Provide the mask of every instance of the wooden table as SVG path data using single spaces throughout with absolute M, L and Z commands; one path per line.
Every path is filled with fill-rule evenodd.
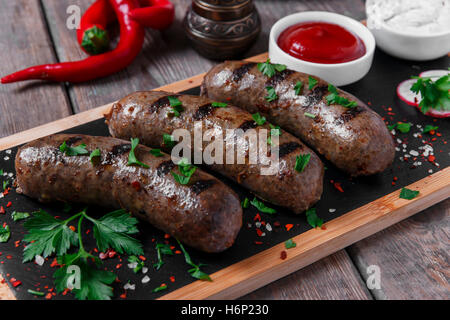
M 245 299 L 450 299 L 449 270 L 450 199 L 440 203 L 408 219 L 332 255 L 308 267 L 243 297 Z M 190 0 L 173 0 L 176 7 L 176 23 L 165 32 L 147 31 L 144 49 L 133 64 L 123 71 L 111 77 L 79 85 L 73 85 L 33 82 L 0 86 L 0 138 L 5 136 L 116 100 L 133 91 L 147 90 L 207 71 L 215 62 L 199 56 L 190 46 L 183 34 L 180 24 Z M 67 6 L 74 4 L 74 0 L 0 0 L 0 46 L 1 76 L 30 65 L 61 61 L 76 60 L 86 57 L 76 42 L 76 31 L 66 28 Z M 255 1 L 263 23 L 263 31 L 257 42 L 245 56 L 250 56 L 267 51 L 268 35 L 271 25 L 278 19 L 293 12 L 309 10 L 322 10 L 338 12 L 361 20 L 365 17 L 363 0 L 289 1 Z M 366 285 L 367 267 L 376 264 L 381 270 L 381 289 L 369 290 Z M 94 0 L 77 0 L 82 13 Z M 0 286 L 0 292 L 6 288 Z

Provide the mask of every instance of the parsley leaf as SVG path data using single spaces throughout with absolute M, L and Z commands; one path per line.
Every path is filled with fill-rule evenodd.
M 59 150 L 69 156 L 85 155 L 89 153 L 86 149 L 86 144 L 80 144 L 80 145 L 75 147 L 71 147 L 67 145 L 66 141 L 65 141 L 60 145 Z
M 296 95 L 300 95 L 302 91 L 303 87 L 303 82 L 299 81 L 297 81 L 294 87 L 295 93 Z
M 227 103 L 219 102 L 213 102 L 210 104 L 214 107 L 219 108 L 225 108 L 229 105 Z
M 419 195 L 419 191 L 415 191 L 407 188 L 402 188 L 400 193 L 399 198 L 410 200 L 414 199 L 415 198 Z
M 150 152 L 153 156 L 157 157 L 161 157 L 165 155 L 162 154 L 160 149 L 151 149 Z
M 169 112 L 169 114 L 173 114 L 175 117 L 179 117 L 182 111 L 183 113 L 184 109 L 182 105 L 182 103 L 177 97 L 169 96 L 168 99 L 171 107 L 172 107 Z
M 10 229 L 8 225 L 4 225 L 0 224 L 0 243 L 5 243 L 9 240 L 10 236 Z
M 287 68 L 286 65 L 278 64 L 272 64 L 270 61 L 270 59 L 267 59 L 267 61 L 263 63 L 258 63 L 257 66 L 258 70 L 270 78 L 270 77 L 274 76 L 276 72 L 281 72 L 285 70 Z
M 95 164 L 95 161 L 100 160 L 101 154 L 100 149 L 95 149 L 95 150 L 91 152 L 90 156 L 90 160 L 92 164 Z
M 184 255 L 186 263 L 194 268 L 189 269 L 188 272 L 191 276 L 197 279 L 207 281 L 212 281 L 212 280 L 209 275 L 202 271 L 200 269 L 201 266 L 204 266 L 204 264 L 200 264 L 198 265 L 194 264 L 190 256 L 181 243 L 178 239 L 176 239 Z
M 25 219 L 31 216 L 30 215 L 28 212 L 19 212 L 13 211 L 11 215 L 14 221 L 17 221 Z
M 132 138 L 131 141 L 131 149 L 129 153 L 128 160 L 128 165 L 136 165 L 140 166 L 144 168 L 149 168 L 149 166 L 143 163 L 138 160 L 135 154 L 135 150 L 139 143 L 139 139 L 137 138 Z
M 306 215 L 307 221 L 310 225 L 310 226 L 314 228 L 323 226 L 323 220 L 317 216 L 315 208 L 311 208 L 306 211 Z
M 310 160 L 311 155 L 309 154 L 303 154 L 305 155 L 300 155 L 296 157 L 296 161 L 294 169 L 298 172 L 300 173 L 303 172 Z
M 304 112 L 304 115 L 307 117 L 314 119 L 316 116 L 316 115 L 306 112 Z
M 421 100 L 419 104 L 419 107 L 422 113 L 427 113 L 431 109 L 446 111 L 450 111 L 450 75 L 445 75 L 435 81 L 430 78 L 426 77 L 425 78 L 415 77 L 412 77 L 418 80 L 411 86 L 410 90 L 415 93 L 421 95 Z
M 407 133 L 409 132 L 412 125 L 411 123 L 406 123 L 398 122 L 396 127 L 399 131 L 403 133 Z
M 268 94 L 269 95 L 264 98 L 269 102 L 270 102 L 274 101 L 278 99 L 278 97 L 274 88 L 270 86 L 268 86 L 266 87 Z
M 311 90 L 312 90 L 314 86 L 318 83 L 318 80 L 314 79 L 313 77 L 309 76 L 308 79 L 308 89 Z
M 170 149 L 171 148 L 175 145 L 175 142 L 172 136 L 173 135 L 171 135 L 164 133 L 163 136 L 163 144 L 166 148 Z
M 188 161 L 186 158 L 182 158 L 178 164 L 178 167 L 181 174 L 180 175 L 172 171 L 171 172 L 172 176 L 174 177 L 175 181 L 182 185 L 186 185 L 189 183 L 190 179 L 195 172 L 197 168 L 194 166 L 188 163 Z
M 423 133 L 430 133 L 432 131 L 436 131 L 440 128 L 438 126 L 428 125 L 426 125 L 422 132 Z
M 10 183 L 10 181 L 8 180 L 4 180 L 2 184 L 3 190 L 4 191 L 7 189 Z
M 249 206 L 249 199 L 246 197 L 241 203 L 242 208 L 247 209 Z
M 255 197 L 250 203 L 255 207 L 261 212 L 271 214 L 275 214 L 276 212 L 276 210 L 272 208 L 268 207 L 262 202 L 260 201 Z
M 275 126 L 271 124 L 269 124 L 269 125 L 271 129 L 271 136 L 281 136 L 281 130 L 280 126 Z
M 128 257 L 128 262 L 133 265 L 135 265 L 134 269 L 133 267 L 133 272 L 136 273 L 137 273 L 141 270 L 142 270 L 144 266 L 144 262 L 136 256 L 134 255 Z
M 256 114 L 252 114 L 252 115 L 253 120 L 258 124 L 256 125 L 262 126 L 266 122 L 266 118 L 265 117 L 260 115 L 259 113 L 254 113 Z
M 164 284 L 165 285 L 162 285 L 152 290 L 154 291 L 151 292 L 155 293 L 165 290 L 169 287 L 168 286 Z
M 291 239 L 287 239 L 289 240 L 285 241 L 285 248 L 288 249 L 296 247 L 296 243 Z

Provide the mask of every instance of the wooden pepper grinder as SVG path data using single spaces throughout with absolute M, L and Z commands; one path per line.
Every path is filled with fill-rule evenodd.
M 254 6 L 252 0 L 193 0 L 187 12 L 183 23 L 184 29 L 194 48 L 201 54 L 212 59 L 220 60 L 236 58 L 242 55 L 245 51 L 249 49 L 261 31 L 261 24 L 258 12 Z

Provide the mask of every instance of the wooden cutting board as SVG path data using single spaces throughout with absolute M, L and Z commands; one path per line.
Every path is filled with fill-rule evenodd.
M 323 229 L 310 229 L 302 216 L 292 217 L 291 213 L 280 210 L 279 220 L 285 222 L 294 221 L 298 227 L 289 233 L 282 232 L 264 239 L 264 246 L 251 247 L 250 240 L 257 239 L 254 230 L 243 230 L 235 245 L 223 254 L 211 258 L 201 253 L 193 251 L 193 258 L 206 260 L 210 267 L 213 282 L 194 281 L 184 272 L 185 266 L 177 262 L 167 267 L 181 279 L 180 284 L 172 285 L 169 291 L 156 295 L 145 294 L 151 290 L 137 290 L 133 298 L 164 299 L 227 299 L 236 298 L 263 286 L 375 233 L 432 205 L 449 197 L 450 193 L 450 172 L 448 156 L 449 148 L 442 146 L 447 157 L 440 161 L 440 167 L 433 167 L 433 174 L 428 174 L 429 167 L 412 170 L 397 159 L 392 168 L 378 176 L 350 181 L 330 164 L 326 164 L 328 168 L 326 175 L 324 196 L 318 205 L 318 212 L 326 222 Z M 420 114 L 412 108 L 404 105 L 395 98 L 395 85 L 413 74 L 410 63 L 396 60 L 382 53 L 377 52 L 372 70 L 364 80 L 343 89 L 355 94 L 364 101 L 371 101 L 374 109 L 380 113 L 385 111 L 381 104 L 390 105 L 399 113 L 386 119 L 393 121 L 410 121 L 414 123 L 439 125 L 443 140 L 450 137 L 450 130 L 447 120 L 434 121 Z M 66 130 L 74 132 L 102 135 L 107 134 L 101 119 L 111 106 L 109 104 L 4 138 L 0 139 L 0 151 L 10 149 L 40 137 Z M 202 74 L 156 89 L 165 91 L 197 93 L 204 75 Z M 26 286 L 10 290 L 0 285 L 0 298 L 26 298 Z M 401 186 L 420 191 L 420 195 L 412 200 L 399 199 Z M 329 177 L 343 181 L 346 193 L 341 194 L 330 186 Z M 440 65 L 448 64 L 448 58 L 444 60 L 430 63 L 423 63 L 423 68 L 436 69 Z M 283 241 L 291 237 L 298 244 L 295 248 L 286 250 Z M 245 211 L 244 226 L 252 221 L 256 211 Z M 0 268 L 0 272 L 4 274 L 15 269 L 6 262 Z M 267 60 L 267 53 L 247 59 L 256 62 Z M 394 176 L 402 177 L 395 186 L 386 186 L 386 181 L 390 183 Z M 241 197 L 250 196 L 237 186 L 232 185 Z M 20 258 L 22 247 L 9 249 Z M 326 208 L 335 208 L 339 206 L 336 214 L 326 213 Z M 287 258 L 283 260 L 279 257 L 282 251 L 287 251 Z M 149 233 L 158 232 L 144 225 L 145 231 Z M 33 200 L 19 198 L 19 202 L 28 202 Z M 24 268 L 22 264 L 18 263 L 15 268 Z M 157 286 L 162 282 L 154 282 L 153 287 Z M 156 272 L 151 278 L 159 278 Z M 36 210 L 41 204 L 35 203 Z M 153 254 L 151 247 L 148 256 Z M 0 243 L 0 252 L 4 249 Z

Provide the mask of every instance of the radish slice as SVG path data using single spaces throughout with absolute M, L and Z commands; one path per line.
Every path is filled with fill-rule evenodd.
M 450 74 L 450 71 L 446 70 L 430 70 L 422 72 L 419 76 L 423 78 L 424 77 L 429 77 L 433 79 L 434 78 L 439 78 L 448 74 Z
M 411 86 L 418 80 L 416 79 L 410 79 L 403 81 L 398 85 L 397 90 L 397 94 L 400 99 L 409 105 L 417 107 L 421 99 L 421 98 L 420 94 L 416 94 L 410 90 Z
M 425 115 L 437 118 L 446 118 L 450 117 L 450 111 L 442 111 L 434 109 L 430 109 Z

